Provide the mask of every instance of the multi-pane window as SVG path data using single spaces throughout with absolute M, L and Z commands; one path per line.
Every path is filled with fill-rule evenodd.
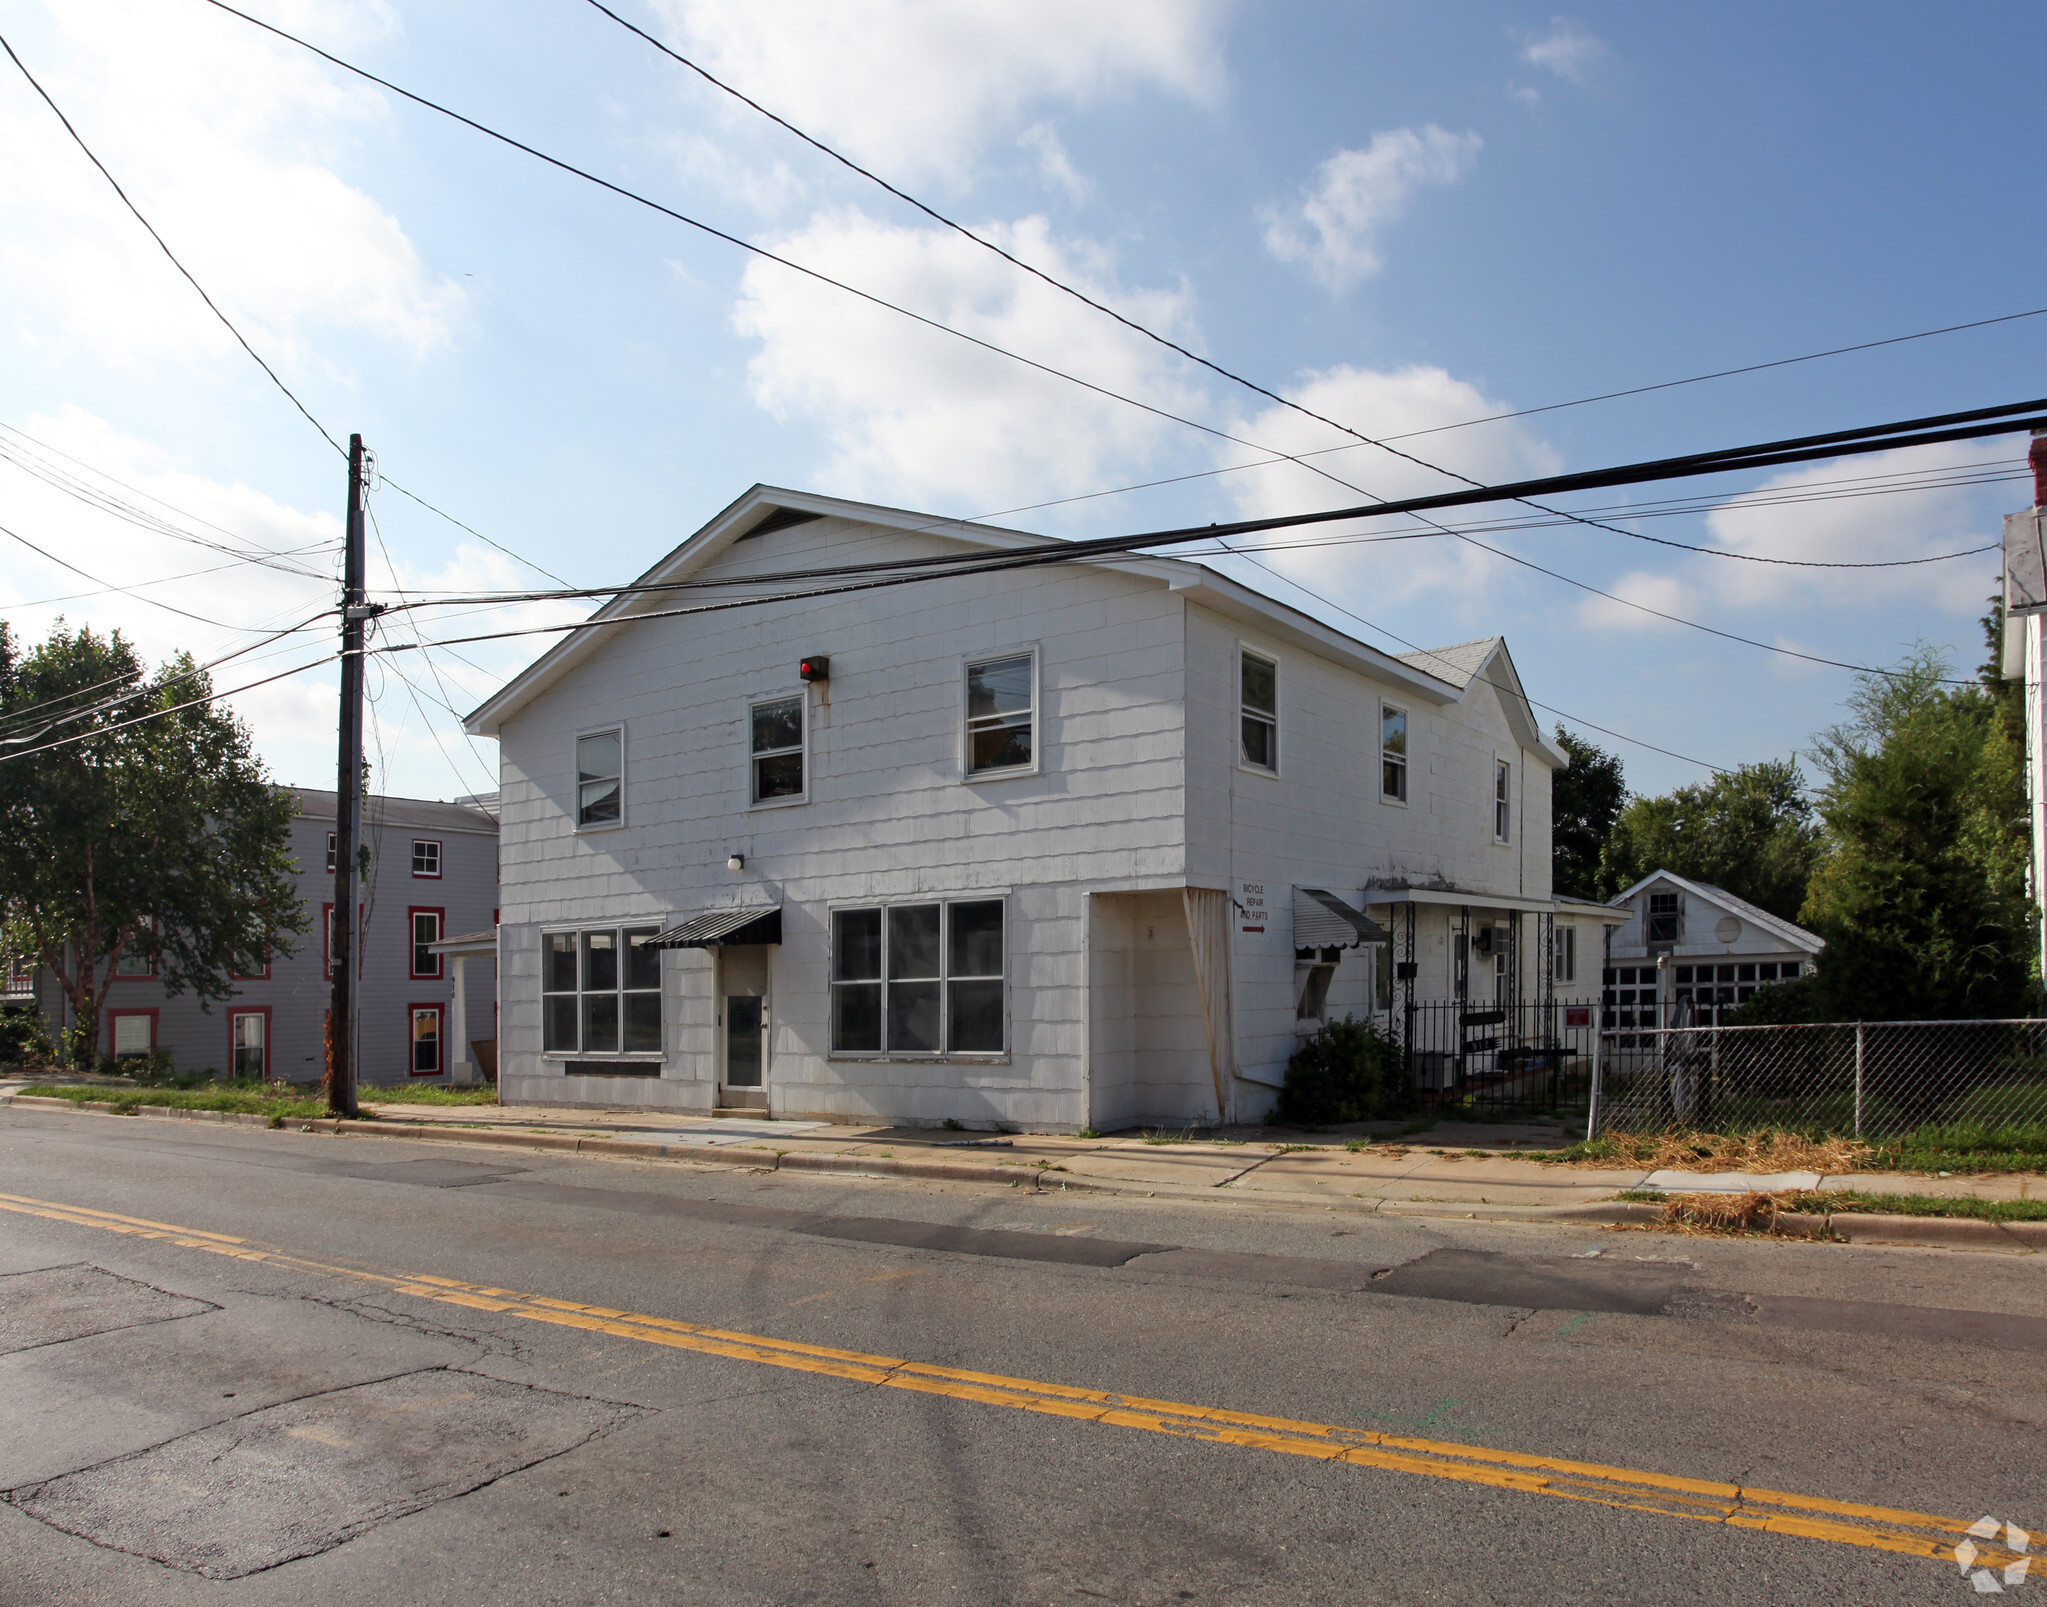
M 646 945 L 658 932 L 657 926 L 547 933 L 543 939 L 543 1050 L 552 1053 L 659 1055 L 662 1046 L 659 950 Z
M 1382 798 L 1404 803 L 1408 797 L 1408 716 L 1406 710 L 1387 704 L 1382 704 L 1381 780 Z
M 1691 998 L 1697 1007 L 1734 1005 L 1747 1002 L 1759 986 L 1797 978 L 1801 973 L 1801 962 L 1741 962 L 1675 967 L 1674 998 Z
M 755 803 L 803 798 L 805 791 L 804 758 L 804 700 L 800 695 L 754 704 L 751 710 L 751 743 L 752 799 Z
M 411 976 L 415 979 L 439 979 L 443 973 L 443 956 L 433 950 L 431 945 L 440 941 L 443 935 L 444 913 L 439 910 L 414 909 L 409 912 L 411 931 Z
M 439 878 L 442 874 L 442 843 L 437 840 L 415 839 L 412 844 L 412 876 L 426 878 Z
M 1035 676 L 1033 655 L 1025 654 L 966 665 L 967 767 L 969 774 L 1030 767 L 1035 761 Z
M 138 929 L 129 933 L 120 957 L 116 962 L 113 974 L 118 977 L 152 977 L 156 971 L 154 956 L 148 950 L 154 936 L 153 930 Z
M 1502 842 L 1509 841 L 1511 824 L 1511 765 L 1506 761 L 1495 761 L 1494 804 L 1494 825 L 1496 839 Z
M 576 748 L 577 782 L 576 817 L 578 826 L 614 824 L 622 821 L 622 731 L 612 730 L 578 737 Z
M 1575 981 L 1576 938 L 1577 934 L 1576 927 L 1558 927 L 1555 932 L 1554 965 L 1554 978 L 1557 982 L 1570 983 Z
M 1277 665 L 1275 661 L 1247 650 L 1240 653 L 1240 723 L 1242 760 L 1247 765 L 1276 772 L 1278 752 L 1277 689 Z
M 438 1075 L 441 1071 L 442 1011 L 438 1005 L 417 1005 L 410 1007 L 410 1074 L 416 1076 Z
M 832 927 L 832 1045 L 835 1053 L 980 1054 L 1001 1052 L 1005 1045 L 1005 963 L 1004 904 L 998 899 L 835 910 Z
M 1649 897 L 1649 909 L 1646 922 L 1646 941 L 1651 944 L 1676 944 L 1681 938 L 1681 907 L 1679 895 L 1675 893 L 1651 893 Z

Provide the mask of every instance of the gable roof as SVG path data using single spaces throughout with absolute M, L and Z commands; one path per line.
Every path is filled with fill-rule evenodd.
M 771 530 L 831 517 L 906 534 L 923 534 L 999 552 L 1060 547 L 1058 538 L 757 483 L 630 584 L 635 587 L 672 583 L 715 561 L 737 543 Z M 1414 660 L 1424 656 L 1388 654 L 1203 565 L 1180 559 L 1136 555 L 1089 561 L 1089 566 L 1157 579 L 1215 612 L 1400 688 L 1426 702 L 1442 705 L 1458 701 L 1468 686 Z M 495 736 L 505 721 L 595 650 L 603 631 L 582 628 L 569 633 L 468 716 L 464 725 L 471 734 Z M 667 603 L 660 595 L 626 590 L 613 596 L 590 616 L 592 625 L 660 611 Z M 1538 748 L 1554 767 L 1568 764 L 1568 757 L 1545 741 L 1528 717 L 1525 694 L 1502 696 L 1522 744 Z M 1489 642 L 1514 694 L 1521 688 L 1499 637 Z
M 1692 880 L 1666 870 L 1658 870 L 1649 874 L 1610 901 L 1615 906 L 1621 905 L 1656 881 L 1667 882 L 1722 908 L 1782 939 L 1789 945 L 1816 955 L 1826 947 L 1825 940 L 1809 930 L 1781 918 L 1714 885 Z
M 1474 681 L 1487 681 L 1499 696 L 1504 711 L 1521 745 L 1544 752 L 1554 768 L 1567 768 L 1570 758 L 1543 733 L 1503 638 L 1497 635 L 1433 649 L 1421 649 L 1398 655 L 1402 662 L 1466 692 Z
M 453 803 L 370 794 L 361 813 L 366 831 L 387 825 L 455 832 L 495 834 L 499 829 L 496 817 L 484 808 L 470 802 Z M 336 818 L 336 793 L 331 789 L 293 787 L 299 802 L 299 815 L 305 819 L 331 821 Z

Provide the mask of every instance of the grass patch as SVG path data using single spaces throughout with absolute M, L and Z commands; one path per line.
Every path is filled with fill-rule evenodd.
M 1669 1197 L 1665 1191 L 1654 1189 L 1631 1189 L 1618 1191 L 1612 1198 L 1620 1202 L 1660 1204 L 1665 1203 Z
M 1345 1141 L 1344 1148 L 1347 1152 L 1355 1154 L 1362 1152 L 1370 1146 L 1371 1140 L 1367 1138 L 1353 1138 Z
M 1996 1222 L 2047 1220 L 2047 1200 L 1987 1200 L 1964 1196 L 1940 1196 L 1843 1190 L 1804 1192 L 1791 1197 L 1787 1209 L 1817 1213 L 1856 1212 L 1924 1217 L 1969 1218 Z
M 36 1085 L 21 1091 L 26 1094 L 67 1099 L 77 1103 L 108 1104 L 125 1113 L 142 1106 L 264 1115 L 272 1119 L 324 1117 L 327 1113 L 324 1097 L 278 1093 L 269 1083 L 230 1082 L 190 1088 L 115 1088 Z
M 1191 1125 L 1185 1129 L 1177 1131 L 1169 1129 L 1145 1130 L 1140 1133 L 1141 1141 L 1148 1145 L 1167 1145 L 1191 1142 L 1195 1135 L 1195 1128 Z
M 367 1087 L 358 1088 L 359 1101 L 364 1104 L 381 1105 L 394 1103 L 445 1106 L 497 1105 L 498 1101 L 495 1085 L 456 1086 L 423 1084 Z

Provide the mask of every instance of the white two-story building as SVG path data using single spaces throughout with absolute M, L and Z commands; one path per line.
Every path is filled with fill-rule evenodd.
M 942 575 L 858 591 L 802 572 L 1054 552 L 1048 538 L 757 486 L 673 552 L 471 716 L 468 729 L 502 743 L 499 1077 L 506 1101 L 767 1111 L 775 1115 L 1068 1130 L 1261 1115 L 1301 1035 L 1332 1015 L 1391 1012 L 1424 998 L 1503 1003 L 1596 988 L 1602 911 L 1560 915 L 1550 896 L 1550 775 L 1566 758 L 1542 736 L 1500 639 L 1395 658 L 1195 563 L 1139 556 Z

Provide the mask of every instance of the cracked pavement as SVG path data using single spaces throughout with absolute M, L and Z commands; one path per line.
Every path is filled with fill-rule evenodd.
M 1125 1430 L 648 1341 L 646 1331 L 533 1321 L 536 1298 L 1018 1378 L 1859 1502 L 2040 1525 L 2047 1263 L 2037 1257 L 1679 1237 L 1581 1227 L 1336 1216 L 1296 1205 L 1219 1210 L 1139 1197 L 994 1195 L 969 1185 L 737 1172 L 523 1154 L 512 1165 L 376 1139 L 264 1134 L 0 1111 L 0 1189 L 274 1248 L 291 1264 L 21 1213 L 0 1218 L 0 1603 L 1013 1603 L 1929 1601 L 1958 1588 L 1952 1564 L 1166 1434 Z M 456 1284 L 525 1292 L 499 1310 L 425 1295 Z

